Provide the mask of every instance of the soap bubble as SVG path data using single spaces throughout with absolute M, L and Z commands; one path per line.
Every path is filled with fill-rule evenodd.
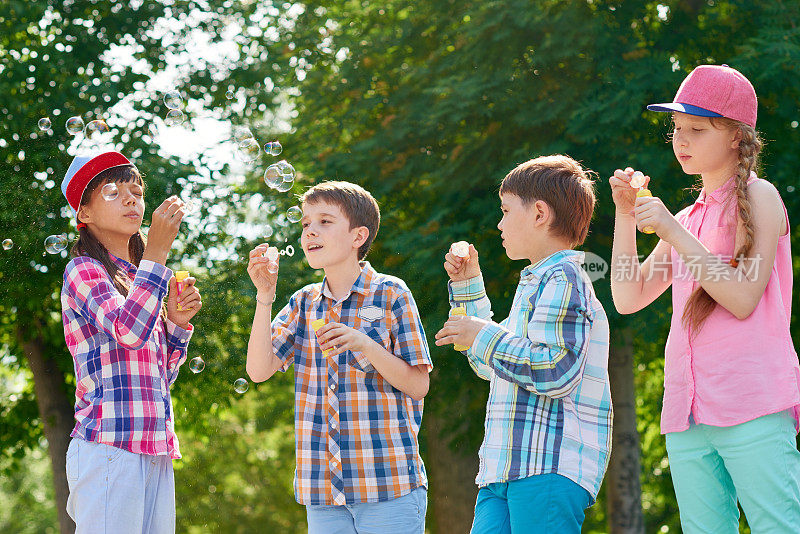
M 165 125 L 170 127 L 178 125 L 184 120 L 184 116 L 183 112 L 177 109 L 170 109 L 166 116 L 164 120 Z
M 83 119 L 79 116 L 74 116 L 69 118 L 66 122 L 66 129 L 70 135 L 76 135 L 80 133 L 84 130 L 85 126 Z
M 264 181 L 269 187 L 274 189 L 278 187 L 283 181 L 283 174 L 280 167 L 276 164 L 271 164 L 266 170 L 264 176 Z
M 119 193 L 118 187 L 115 182 L 111 182 L 104 185 L 101 190 L 101 194 L 105 200 L 109 201 L 113 201 L 118 197 Z
M 225 95 L 227 100 L 233 100 L 235 97 L 235 93 L 234 91 L 229 89 L 229 90 L 226 91 Z
M 238 378 L 234 383 L 234 390 L 240 394 L 244 394 L 248 390 L 249 386 L 248 381 L 242 378 Z
M 275 262 L 270 261 L 267 265 L 267 268 L 270 273 L 273 274 L 277 273 L 279 269 L 278 264 Z
M 3 250 L 9 250 L 13 247 L 14 243 L 11 239 L 7 239 L 3 240 L 2 245 Z
M 184 202 L 184 214 L 192 214 L 198 212 L 201 207 L 201 203 L 199 199 L 191 198 Z
M 160 132 L 160 130 L 158 124 L 154 122 L 150 122 L 147 127 L 147 131 L 150 136 L 150 137 L 154 138 L 158 136 Z
M 171 109 L 178 110 L 182 107 L 182 99 L 181 94 L 177 91 L 168 91 L 164 96 L 164 103 L 166 107 Z
M 45 240 L 45 249 L 47 253 L 52 254 L 57 254 L 66 249 L 68 242 L 67 236 L 64 233 L 59 235 L 52 235 L 48 236 Z
M 254 139 L 254 136 L 252 132 L 248 127 L 244 126 L 235 126 L 232 131 L 232 137 L 235 142 L 239 144 L 249 139 Z
M 39 129 L 43 131 L 48 131 L 51 127 L 51 121 L 49 118 L 45 117 L 40 119 L 39 118 L 38 125 Z
M 247 138 L 240 142 L 238 148 L 238 155 L 241 160 L 248 163 L 256 160 L 260 154 L 260 147 L 254 138 Z
M 297 206 L 292 206 L 287 210 L 286 214 L 287 218 L 290 222 L 295 223 L 299 222 L 302 218 L 302 210 Z
M 196 374 L 204 370 L 205 366 L 204 360 L 200 357 L 194 357 L 190 362 L 189 367 L 192 372 Z
M 293 181 L 295 177 L 295 170 L 293 166 L 285 160 L 278 161 L 276 164 L 281 171 L 283 175 L 283 181 L 285 182 L 289 181 Z
M 287 246 L 283 252 L 288 256 L 292 257 L 295 253 L 294 247 L 291 245 L 287 245 Z
M 644 186 L 645 182 L 645 178 L 644 174 L 640 171 L 635 171 L 631 177 L 630 186 L 634 188 L 640 188 Z
M 279 155 L 282 151 L 282 146 L 280 142 L 276 141 L 265 143 L 264 147 L 264 151 L 270 155 L 275 156 Z
M 273 228 L 270 225 L 266 224 L 263 226 L 262 236 L 265 240 L 270 238 L 273 234 L 274 232 Z
M 110 130 L 108 126 L 105 121 L 99 119 L 91 121 L 87 124 L 86 123 L 84 134 L 86 138 L 90 139 L 95 138 L 101 134 L 107 134 Z
M 294 182 L 291 178 L 287 181 L 286 178 L 290 175 L 282 175 L 283 181 L 279 185 L 274 188 L 280 192 L 287 192 L 293 188 Z

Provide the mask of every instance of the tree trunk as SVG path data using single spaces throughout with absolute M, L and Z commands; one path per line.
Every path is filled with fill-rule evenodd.
M 37 339 L 23 340 L 22 345 L 34 378 L 34 385 L 38 408 L 42 420 L 53 472 L 53 480 L 61 534 L 71 534 L 75 532 L 75 524 L 65 511 L 68 494 L 68 487 L 65 468 L 67 450 L 73 425 L 73 410 L 64 392 L 64 376 L 54 360 L 45 356 L 43 344 Z
M 441 430 L 441 422 L 432 414 L 425 414 L 424 432 L 428 451 L 426 466 L 429 478 L 429 509 L 428 518 L 436 518 L 435 532 L 442 534 L 464 534 L 470 532 L 478 489 L 475 483 L 478 466 L 477 450 L 467 451 L 457 445 L 451 449 L 451 439 L 443 436 Z
M 644 534 L 643 514 L 641 505 L 640 466 L 640 445 L 636 422 L 633 349 L 632 334 L 628 328 L 619 333 L 619 338 L 612 342 L 609 355 L 609 374 L 614 411 L 612 446 L 612 453 L 605 480 L 607 495 L 608 528 L 610 534 Z

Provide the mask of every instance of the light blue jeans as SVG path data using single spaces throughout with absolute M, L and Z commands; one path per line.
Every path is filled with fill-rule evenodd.
M 408 494 L 388 501 L 338 506 L 334 505 L 307 505 L 308 534 L 424 534 L 427 503 L 427 489 L 419 486 Z
M 739 532 L 738 498 L 753 534 L 800 532 L 800 453 L 796 448 L 794 421 L 787 410 L 730 427 L 721 427 L 693 424 L 685 431 L 666 434 L 666 446 L 684 534 L 735 534 Z
M 592 497 L 584 488 L 566 477 L 552 473 L 532 476 L 504 483 L 493 483 L 481 488 L 478 494 L 471 534 L 580 534 L 584 518 L 584 511 L 592 502 Z
M 70 443 L 66 458 L 66 471 L 70 494 L 67 503 L 67 512 L 77 525 L 76 534 L 175 534 L 175 492 L 172 460 L 166 456 L 152 456 L 132 453 L 116 447 L 73 438 Z

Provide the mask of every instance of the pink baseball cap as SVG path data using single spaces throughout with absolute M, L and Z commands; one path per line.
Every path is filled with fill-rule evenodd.
M 757 114 L 757 98 L 753 86 L 743 74 L 727 65 L 699 65 L 683 81 L 672 103 L 651 104 L 647 106 L 648 110 L 667 112 L 676 111 L 698 116 L 713 117 L 726 117 L 749 125 L 755 129 Z

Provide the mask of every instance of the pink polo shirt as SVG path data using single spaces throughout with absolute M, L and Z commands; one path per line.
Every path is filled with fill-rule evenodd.
M 789 330 L 789 320 L 791 316 L 792 273 L 789 233 L 779 238 L 771 276 L 761 299 L 752 314 L 742 321 L 718 304 L 694 337 L 682 325 L 682 315 L 690 295 L 699 286 L 676 251 L 672 251 L 673 280 L 672 285 L 673 315 L 665 352 L 665 387 L 661 423 L 661 433 L 685 431 L 689 426 L 690 412 L 696 423 L 717 426 L 731 426 L 791 408 L 796 420 L 796 428 L 800 428 L 800 368 Z M 737 207 L 733 177 L 718 189 L 708 194 L 703 190 L 695 203 L 679 213 L 676 218 L 713 253 L 730 260 L 734 253 Z M 753 172 L 748 183 L 759 180 Z M 768 268 L 762 262 L 757 268 Z

